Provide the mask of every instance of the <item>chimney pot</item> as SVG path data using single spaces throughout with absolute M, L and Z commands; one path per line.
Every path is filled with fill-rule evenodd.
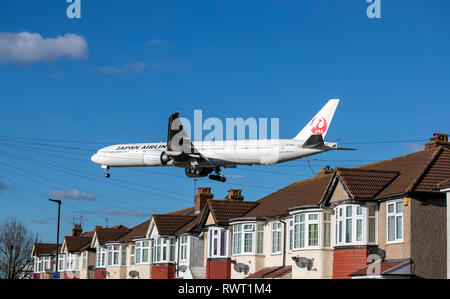
M 80 236 L 82 233 L 82 229 L 81 224 L 74 224 L 74 228 L 72 230 L 72 236 Z
M 450 148 L 450 143 L 448 140 L 448 134 L 438 133 L 433 133 L 433 137 L 432 139 L 431 137 L 429 142 L 425 144 L 425 149 L 433 149 L 437 147 L 442 146 L 448 148 Z
M 326 166 L 320 170 L 317 174 L 317 176 L 322 176 L 333 173 L 334 169 L 329 166 L 328 165 Z
M 228 189 L 228 194 L 226 198 L 228 200 L 242 201 L 244 200 L 244 196 L 242 194 L 242 190 L 240 189 L 230 189 L 229 191 Z
M 211 187 L 199 187 L 197 192 L 194 197 L 195 203 L 195 214 L 198 214 L 206 205 L 208 200 L 213 198 L 213 194 L 211 192 Z

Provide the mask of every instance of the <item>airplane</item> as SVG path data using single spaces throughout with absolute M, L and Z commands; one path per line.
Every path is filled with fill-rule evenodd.
M 110 177 L 109 168 L 114 167 L 137 167 L 170 166 L 185 168 L 186 177 L 196 178 L 209 176 L 210 179 L 225 182 L 226 178 L 221 173 L 221 168 L 234 168 L 238 165 L 271 165 L 306 157 L 332 150 L 354 150 L 345 148 L 338 148 L 337 143 L 325 142 L 324 141 L 340 99 L 330 99 L 314 117 L 293 139 L 235 140 L 191 141 L 187 134 L 184 130 L 179 117 L 179 112 L 172 114 L 169 118 L 167 143 L 153 143 L 119 144 L 113 145 L 100 149 L 90 159 L 95 163 L 101 165 L 105 172 L 105 177 Z

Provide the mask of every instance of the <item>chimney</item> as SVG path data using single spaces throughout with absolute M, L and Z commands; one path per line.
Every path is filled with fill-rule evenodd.
M 322 176 L 333 173 L 334 172 L 333 168 L 329 167 L 331 166 L 326 166 L 326 167 L 321 169 L 317 174 L 317 176 Z
M 200 187 L 199 186 L 198 191 L 195 195 L 195 214 L 199 214 L 201 210 L 205 207 L 208 200 L 213 198 L 213 194 L 211 192 L 211 187 Z
M 242 201 L 244 200 L 244 196 L 240 193 L 242 193 L 242 190 L 240 189 L 230 189 L 229 191 L 228 189 L 228 194 L 226 198 L 224 199 L 231 201 Z
M 74 224 L 74 226 L 72 230 L 72 236 L 80 236 L 82 233 L 82 229 L 81 224 Z
M 97 226 L 96 224 L 95 229 L 95 230 L 100 229 L 102 229 L 102 226 Z
M 436 147 L 443 146 L 443 147 L 450 148 L 450 143 L 448 140 L 448 134 L 437 133 L 433 133 L 433 137 L 432 139 L 431 137 L 429 142 L 425 144 L 425 149 L 435 149 Z

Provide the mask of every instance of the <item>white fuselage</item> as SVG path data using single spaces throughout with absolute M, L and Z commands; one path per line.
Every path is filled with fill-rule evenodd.
M 194 163 L 188 162 L 176 162 L 170 161 L 164 165 L 161 161 L 161 154 L 167 151 L 166 143 L 151 143 L 119 144 L 106 147 L 101 149 L 91 157 L 92 161 L 104 167 L 135 167 L 158 166 L 167 166 L 188 167 L 192 166 L 205 167 L 209 167 L 213 166 L 218 167 L 238 165 L 262 165 L 275 164 L 308 156 L 332 149 L 337 145 L 334 143 L 326 143 L 323 149 L 315 149 L 301 148 L 305 140 L 287 139 L 282 139 L 278 140 L 245 140 L 213 141 L 193 142 L 193 145 L 200 155 L 206 158 L 207 162 Z

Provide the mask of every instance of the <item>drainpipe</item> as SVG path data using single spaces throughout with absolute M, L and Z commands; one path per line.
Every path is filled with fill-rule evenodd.
M 176 275 L 178 278 L 179 274 L 179 270 L 180 264 L 179 266 L 180 260 L 180 240 L 179 236 L 176 237 L 177 241 L 177 248 L 178 246 L 177 252 L 177 256 L 176 271 Z
M 284 224 L 283 225 L 284 229 L 283 230 L 283 251 L 282 249 L 283 257 L 283 268 L 285 267 L 286 263 L 286 224 L 287 226 L 286 222 L 281 219 L 281 217 L 280 216 L 279 221 Z

